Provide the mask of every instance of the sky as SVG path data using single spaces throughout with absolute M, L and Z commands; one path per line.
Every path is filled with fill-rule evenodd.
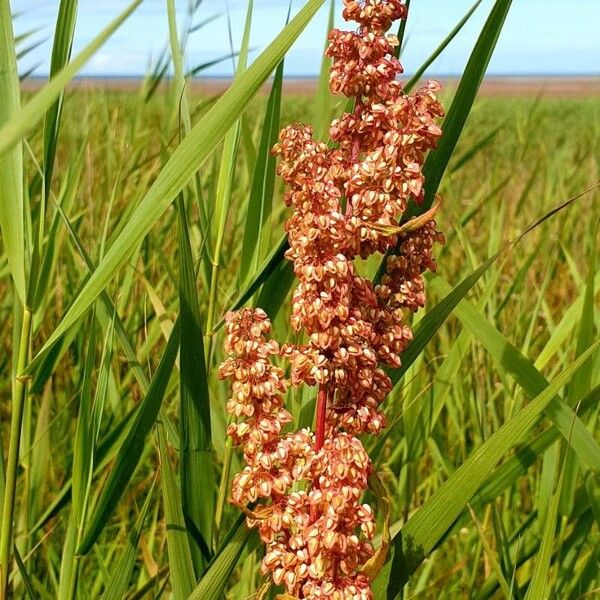
M 600 0 L 514 0 L 488 71 L 492 75 L 600 75 Z M 144 0 L 141 5 L 85 66 L 81 74 L 91 76 L 139 76 L 145 74 L 169 41 L 165 0 Z M 194 24 L 216 17 L 189 36 L 185 61 L 189 69 L 231 53 L 228 20 L 231 24 L 233 49 L 239 48 L 248 0 L 203 0 L 193 20 Z M 473 4 L 474 0 L 412 0 L 402 61 L 407 74 L 415 71 L 445 37 Z M 47 40 L 21 59 L 20 66 L 22 73 L 37 65 L 35 75 L 48 74 L 50 50 L 59 0 L 11 0 L 16 35 L 39 29 L 21 48 L 36 41 Z M 328 10 L 326 5 L 313 19 L 286 57 L 285 70 L 287 76 L 314 76 L 319 72 L 328 20 Z M 428 75 L 460 75 L 483 24 L 493 4 L 493 0 L 483 0 L 473 16 L 447 49 L 430 67 Z M 128 5 L 127 0 L 80 0 L 73 52 L 77 53 Z M 255 58 L 281 30 L 285 23 L 289 0 L 255 0 L 250 46 L 253 50 L 250 59 Z M 230 76 L 233 69 L 232 59 L 226 59 L 202 73 L 206 76 Z M 180 30 L 185 22 L 188 0 L 176 0 Z M 345 25 L 341 17 L 341 0 L 336 0 L 336 26 L 352 29 L 352 24 Z M 293 14 L 304 4 L 303 0 L 292 0 Z

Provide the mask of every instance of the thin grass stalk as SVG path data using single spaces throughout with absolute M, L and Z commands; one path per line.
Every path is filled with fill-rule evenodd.
M 231 470 L 231 465 L 234 451 L 233 444 L 228 436 L 225 445 L 225 452 L 223 460 L 223 468 L 219 484 L 219 488 L 215 513 L 214 535 L 213 546 L 218 548 L 219 538 L 219 534 L 227 493 Z
M 13 389 L 13 397 L 9 446 L 5 477 L 6 481 L 0 535 L 0 600 L 6 600 L 8 596 L 8 582 L 14 522 L 15 499 L 23 412 L 27 391 L 27 385 L 28 379 L 19 375 L 26 367 L 29 351 L 31 334 L 32 316 L 31 311 L 26 305 L 23 310 L 23 315 L 15 381 Z

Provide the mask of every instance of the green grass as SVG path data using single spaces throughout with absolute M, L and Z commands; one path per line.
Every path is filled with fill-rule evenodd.
M 181 46 L 170 1 L 170 51 L 177 75 L 168 85 L 155 87 L 151 78 L 134 93 L 63 87 L 111 32 L 110 27 L 69 63 L 76 2 L 63 0 L 50 86 L 18 97 L 10 53 L 3 56 L 0 119 L 0 207 L 3 211 L 0 270 L 0 436 L 3 446 L 0 493 L 4 512 L 0 561 L 16 598 L 142 598 L 247 599 L 265 583 L 259 572 L 262 547 L 226 499 L 230 477 L 241 468 L 238 451 L 225 441 L 227 387 L 215 376 L 223 354 L 222 318 L 226 310 L 247 302 L 264 307 L 273 319 L 276 339 L 293 339 L 288 325 L 292 268 L 281 260 L 283 225 L 287 213 L 269 149 L 280 127 L 293 121 L 314 122 L 319 129 L 346 104 L 326 94 L 322 75 L 317 97 L 281 93 L 281 59 L 321 1 L 312 0 L 255 63 L 239 72 L 229 91 L 219 98 L 205 97 L 185 88 Z M 596 99 L 474 98 L 510 1 L 497 0 L 459 87 L 442 93 L 448 111 L 442 145 L 427 161 L 427 203 L 438 190 L 443 199 L 436 218 L 448 241 L 438 249 L 438 272 L 428 276 L 428 307 L 413 318 L 415 338 L 393 380 L 396 385 L 384 407 L 390 424 L 380 438 L 363 440 L 389 493 L 392 541 L 387 561 L 373 587 L 377 600 L 397 598 L 589 598 L 598 593 L 600 448 L 597 427 L 600 393 L 598 232 L 600 164 L 600 108 Z M 292 392 L 287 403 L 296 425 L 311 425 L 315 394 Z M 360 264 L 363 273 L 376 276 L 380 256 Z M 271 93 L 257 93 L 272 71 L 277 72 Z M 5 27 L 1 32 L 10 49 L 12 33 Z M 386 504 L 369 491 L 370 503 Z
M 481 262 L 559 202 L 585 189 L 600 179 L 599 148 L 600 111 L 595 100 L 484 99 L 477 102 L 441 189 L 443 200 L 438 219 L 449 240 L 438 252 L 440 267 L 429 288 L 428 306 L 433 308 L 447 291 L 437 280 L 455 285 Z M 444 323 L 386 403 L 391 428 L 381 441 L 372 441 L 373 454 L 391 489 L 394 528 L 398 529 L 494 432 L 526 406 L 533 392 L 502 361 L 502 346 L 495 353 L 486 346 L 482 324 L 470 326 L 461 312 Z M 26 411 L 27 444 L 22 447 L 22 465 L 16 538 L 33 585 L 43 597 L 55 597 L 71 507 L 68 503 L 26 536 L 61 493 L 72 474 L 78 426 L 85 397 L 97 398 L 103 371 L 102 346 L 113 345 L 106 376 L 106 395 L 100 421 L 100 445 L 147 391 L 134 376 L 123 349 L 113 339 L 105 340 L 114 308 L 80 322 L 57 362 L 34 377 Z M 108 223 L 106 247 L 110 245 L 175 143 L 175 129 L 165 130 L 168 113 L 163 93 L 145 105 L 135 93 L 78 90 L 67 94 L 61 139 L 57 146 L 55 191 L 81 243 L 96 263 L 101 252 L 103 223 Z M 526 356 L 551 380 L 570 365 L 576 353 L 593 246 L 600 212 L 597 194 L 591 193 L 531 233 L 485 273 L 469 294 L 470 310 Z M 413 575 L 407 588 L 407 597 L 503 597 L 502 580 L 522 589 L 534 572 L 537 555 L 532 549 L 541 543 L 545 525 L 531 514 L 548 514 L 553 482 L 545 483 L 546 459 L 560 444 L 555 435 L 548 444 L 534 446 L 535 440 L 553 430 L 552 420 L 543 418 L 519 445 L 522 462 L 516 461 L 500 488 L 471 504 L 481 526 L 476 527 L 468 512 L 462 512 L 446 540 Z M 168 210 L 107 289 L 116 306 L 126 335 L 147 378 L 153 379 L 178 307 L 179 242 L 176 210 Z M 160 466 L 156 446 L 147 437 L 137 467 L 118 504 L 109 506 L 108 520 L 93 549 L 79 561 L 78 597 L 93 597 L 109 584 L 111 569 L 126 551 L 130 532 L 150 489 L 151 497 L 128 590 L 138 588 L 169 564 L 165 512 L 160 486 L 152 486 Z M 574 499 L 555 532 L 549 579 L 559 597 L 575 597 L 599 584 L 587 563 L 593 563 L 598 539 L 582 472 L 570 484 Z M 44 318 L 34 322 L 35 349 L 51 334 L 88 272 L 69 231 L 59 222 L 53 272 L 43 304 Z M 220 272 L 217 314 L 221 314 L 239 290 L 240 235 L 252 176 L 247 151 L 239 149 L 222 255 L 231 257 Z M 215 461 L 220 462 L 224 448 L 224 404 L 228 391 L 215 378 L 215 367 L 222 355 L 219 333 L 208 368 Z M 4 261 L 2 289 L 3 395 L 9 394 L 13 298 Z M 281 122 L 310 118 L 310 98 L 283 96 Z M 172 427 L 178 421 L 178 380 L 175 369 L 165 388 L 162 408 Z M 195 262 L 202 253 L 202 237 L 197 205 L 188 201 L 188 232 Z M 277 181 L 268 231 L 271 246 L 278 241 L 285 213 Z M 244 125 L 257 147 L 267 98 L 256 99 Z M 113 464 L 103 468 L 99 450 L 88 502 L 95 508 Z M 205 199 L 215 193 L 219 161 L 213 160 L 200 170 L 200 191 Z M 573 406 L 600 383 L 597 354 L 589 379 L 575 397 L 563 396 Z M 598 391 L 578 411 L 590 428 L 596 420 Z M 465 163 L 461 157 L 490 129 L 498 133 Z M 580 546 L 577 577 L 559 567 Z M 205 316 L 208 290 L 201 271 L 198 286 L 199 309 Z M 284 340 L 288 328 L 285 308 L 276 316 L 276 334 Z M 166 428 L 161 452 L 177 447 L 176 429 Z M 243 559 L 241 572 L 249 577 L 258 561 L 255 551 Z M 597 339 L 599 313 L 588 308 L 587 327 Z M 231 598 L 242 598 L 251 585 L 245 580 L 232 586 Z M 236 511 L 226 506 L 223 522 L 227 529 L 237 517 Z M 90 341 L 97 349 L 88 375 L 85 366 Z M 205 106 L 210 99 L 191 96 L 190 106 Z M 40 134 L 29 141 L 34 155 L 42 145 Z M 485 478 L 489 489 L 496 473 L 490 469 Z M 161 489 L 170 490 L 174 481 L 170 475 Z M 2 423 L 7 423 L 8 407 L 5 403 Z M 34 166 L 26 159 L 26 169 L 35 174 Z M 164 582 L 157 576 L 155 594 Z M 78 189 L 69 199 L 69 186 Z M 51 202 L 49 218 L 56 212 Z

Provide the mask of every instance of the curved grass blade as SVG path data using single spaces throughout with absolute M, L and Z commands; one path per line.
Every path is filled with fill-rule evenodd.
M 59 7 L 52 50 L 49 79 L 51 79 L 64 68 L 70 59 L 77 15 L 78 0 L 61 0 Z M 45 199 L 49 197 L 61 116 L 64 97 L 64 88 L 54 103 L 47 112 L 44 123 L 44 146 L 43 150 L 44 186 Z
M 501 369 L 512 376 L 529 396 L 535 396 L 545 389 L 548 384 L 547 380 L 535 367 L 532 362 L 515 347 L 467 301 L 463 299 L 456 309 L 455 314 L 490 353 Z M 591 433 L 568 405 L 558 395 L 552 399 L 545 412 L 555 423 L 563 436 L 572 446 L 581 462 L 586 465 L 600 470 L 600 448 Z M 429 278 L 429 285 L 438 292 L 447 293 L 452 288 L 438 275 Z
M 418 357 L 449 315 L 459 304 L 481 277 L 497 259 L 517 244 L 526 236 L 553 216 L 557 214 L 600 185 L 600 183 L 592 187 L 560 204 L 537 220 L 522 233 L 502 248 L 496 254 L 489 258 L 452 290 L 447 283 L 441 289 L 441 283 L 438 290 L 444 295 L 443 300 L 426 314 L 419 322 L 414 329 L 412 341 L 402 355 L 402 366 L 389 372 L 393 385 L 399 381 Z M 473 318 L 478 318 L 478 325 L 488 330 L 492 329 L 503 338 L 502 334 L 498 332 L 481 316 L 477 317 L 478 311 L 472 307 Z M 437 277 L 427 279 L 433 285 L 441 279 Z M 476 336 L 478 332 L 477 328 L 472 328 Z M 534 392 L 539 394 L 543 386 Z M 528 359 L 523 358 L 528 363 Z
M 576 344 L 575 355 L 577 356 L 593 342 L 596 332 L 594 320 L 596 292 L 594 282 L 596 271 L 596 246 L 592 243 L 588 272 L 585 285 L 584 298 Z M 573 455 L 567 451 L 563 474 L 564 482 L 560 504 L 560 513 L 565 516 L 569 516 L 573 510 L 579 466 Z M 574 405 L 589 392 L 592 386 L 594 367 L 592 360 L 575 376 L 565 392 L 565 396 L 571 405 Z M 590 240 L 595 240 L 598 223 L 591 222 Z
M 212 455 L 209 392 L 203 345 L 203 338 L 197 289 L 187 222 L 183 201 L 179 199 L 178 204 L 179 219 L 180 285 L 180 313 L 181 329 L 180 352 L 180 473 L 182 504 L 186 525 L 205 560 L 211 559 L 209 547 L 211 543 L 215 501 L 213 488 L 214 472 Z M 199 556 L 195 561 L 196 570 L 200 570 L 202 561 Z
M 26 302 L 24 209 L 23 198 L 23 160 L 21 143 L 8 146 L 9 152 L 0 155 L 0 230 L 2 234 L 2 240 L 15 288 L 22 304 Z M 0 131 L 4 131 L 5 127 L 15 118 L 20 106 L 20 90 L 12 26 L 12 20 L 9 2 L 0 2 Z M 0 133 L 0 144 L 3 137 Z
M 265 229 L 271 213 L 273 192 L 275 181 L 276 159 L 269 151 L 277 141 L 279 129 L 281 96 L 283 77 L 283 60 L 277 67 L 268 101 L 260 139 L 257 160 L 255 164 L 248 203 L 246 221 L 244 232 L 239 273 L 239 281 L 244 284 L 251 273 L 256 273 L 264 257 L 269 238 Z
M 94 461 L 94 441 L 92 421 L 92 383 L 96 354 L 96 338 L 97 330 L 95 322 L 95 309 L 93 309 L 85 359 L 83 367 L 81 390 L 79 398 L 79 409 L 73 447 L 72 488 L 72 504 L 62 550 L 57 596 L 58 600 L 69 600 L 75 597 L 75 590 L 80 562 L 76 560 L 75 551 L 80 527 L 84 523 L 89 494 Z
M 399 59 L 402 53 L 407 24 L 410 13 L 410 8 L 411 0 L 405 0 L 404 4 L 406 8 L 406 18 L 401 20 L 399 26 L 397 36 L 398 40 L 398 44 L 395 49 L 395 57 Z
M 42 349 L 29 365 L 29 374 L 35 370 L 43 356 L 71 326 L 75 324 L 89 308 L 94 300 L 102 291 L 132 250 L 145 236 L 204 161 L 210 155 L 272 71 L 321 5 L 324 0 L 309 0 L 299 12 L 267 48 L 221 97 L 195 126 L 176 149 L 148 192 L 144 197 L 88 281 Z M 75 65 L 74 60 L 66 69 Z M 4 141 L 0 139 L 0 150 Z
M 284 234 L 280 239 L 277 245 L 273 248 L 251 280 L 246 285 L 227 310 L 235 311 L 248 301 L 254 293 L 276 270 L 281 265 L 284 258 L 284 253 L 289 248 L 287 237 L 288 236 Z M 224 323 L 222 318 L 214 327 L 212 331 L 212 336 L 221 328 Z
M 194 570 L 187 531 L 181 506 L 181 499 L 167 448 L 166 437 L 163 425 L 159 423 L 158 430 L 159 453 L 161 464 L 161 483 L 167 534 L 167 540 L 169 559 L 170 577 L 173 593 L 174 600 L 185 600 L 192 591 L 195 584 Z
M 27 595 L 30 600 L 39 600 L 39 596 L 36 591 L 31 577 L 23 561 L 18 549 L 16 545 L 14 547 L 14 555 L 18 570 L 21 577 L 23 581 Z
M 528 468 L 532 466 L 537 459 L 560 438 L 560 433 L 557 427 L 553 425 L 530 442 L 519 448 L 512 457 L 502 463 L 489 477 L 473 497 L 470 503 L 473 508 L 483 507 L 515 483 L 519 477 L 526 473 Z M 582 416 L 593 408 L 600 398 L 600 385 L 588 394 L 581 404 L 579 412 Z M 456 526 L 460 525 L 460 520 Z
M 211 453 L 211 431 L 209 397 L 199 304 L 189 231 L 184 199 L 182 192 L 177 201 L 179 233 L 179 291 L 181 328 L 180 351 L 180 415 L 179 422 L 180 444 L 180 483 L 183 518 L 189 533 L 189 543 L 194 575 L 199 575 L 210 557 L 209 545 L 211 540 L 214 508 L 214 491 L 211 485 L 199 485 L 201 481 L 214 481 L 214 472 Z M 191 121 L 183 71 L 183 57 L 177 30 L 177 18 L 174 0 L 167 1 L 171 50 L 175 72 L 175 90 L 178 96 L 186 134 L 191 130 Z M 199 196 L 199 184 L 196 191 Z
M 250 533 L 245 524 L 245 515 L 241 515 L 231 529 L 229 533 L 223 541 L 221 548 L 209 566 L 205 574 L 187 600 L 204 600 L 222 597 L 224 590 L 235 567 L 248 540 Z
M 140 539 L 154 490 L 155 481 L 153 481 L 137 519 L 133 528 L 128 534 L 125 548 L 115 566 L 113 576 L 110 580 L 102 596 L 103 600 L 120 600 L 125 597 L 134 567 Z
M 431 152 L 428 156 L 423 169 L 425 180 L 425 197 L 423 203 L 418 206 L 413 204 L 407 211 L 403 218 L 408 219 L 431 208 L 439 186 L 471 110 L 507 15 L 513 0 L 496 0 L 494 5 L 479 36 L 468 62 L 447 115 L 443 122 L 442 128 L 444 132 L 436 149 Z
M 556 530 L 559 505 L 564 478 L 564 462 L 563 464 L 555 491 L 552 497 L 546 518 L 542 540 L 536 558 L 534 569 L 524 600 L 534 600 L 547 597 L 549 575 L 548 570 L 550 566 L 552 557 L 553 546 Z
M 422 76 L 429 67 L 441 54 L 461 30 L 481 3 L 484 0 L 477 0 L 457 24 L 452 30 L 420 67 L 417 70 L 414 74 L 407 82 L 404 87 L 406 92 L 410 91 L 418 83 Z M 405 25 L 406 21 L 403 21 L 400 26 Z M 400 45 L 396 50 L 400 51 Z M 402 34 L 404 33 L 404 29 L 402 29 Z M 401 38 L 399 43 L 402 43 Z
M 221 271 L 221 256 L 225 233 L 230 207 L 240 137 L 242 118 L 236 119 L 231 128 L 225 134 L 217 180 L 212 236 L 215 240 L 212 250 L 212 266 L 210 280 L 210 287 L 205 328 L 207 332 L 205 343 L 205 353 L 209 365 L 212 352 L 212 346 L 213 336 L 209 335 L 212 330 L 217 309 L 217 293 Z M 234 82 L 239 81 L 246 69 L 254 3 L 254 0 L 249 0 L 247 7 L 244 29 L 239 60 L 235 73 Z M 218 531 L 219 523 L 219 500 L 218 498 L 216 524 L 215 531 Z M 229 32 L 231 45 L 231 24 L 229 20 Z

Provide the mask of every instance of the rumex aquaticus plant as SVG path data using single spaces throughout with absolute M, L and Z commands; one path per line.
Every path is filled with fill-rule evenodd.
M 423 201 L 423 162 L 442 133 L 436 122 L 444 113 L 435 95 L 440 86 L 434 81 L 408 96 L 397 78 L 403 68 L 393 53 L 398 39 L 386 33 L 394 21 L 406 17 L 406 7 L 398 0 L 344 1 L 343 18 L 359 23 L 356 31 L 331 30 L 327 55 L 331 58 L 330 91 L 354 99 L 354 109 L 330 123 L 331 146 L 314 138 L 310 126 L 295 123 L 283 129 L 273 152 L 281 158 L 278 173 L 288 186 L 284 201 L 293 211 L 286 224 L 290 249 L 286 252 L 299 282 L 293 294 L 291 326 L 303 335 L 303 343 L 281 345 L 269 338 L 271 325 L 264 310 L 247 308 L 227 314 L 225 349 L 230 355 L 220 367 L 220 376 L 232 380 L 232 395 L 226 407 L 234 419 L 227 432 L 243 450 L 246 466 L 233 478 L 231 501 L 248 513 L 247 525 L 257 528 L 266 548 L 261 570 L 294 598 L 372 599 L 369 574 L 363 565 L 374 555 L 375 516 L 372 507 L 362 502 L 373 467 L 359 435 L 379 434 L 386 424 L 380 406 L 392 387 L 384 367 L 397 367 L 413 335 L 404 314 L 424 306 L 423 271 L 434 269 L 433 245 L 444 240 L 433 220 L 422 219 L 413 227 L 398 227 L 409 202 Z M 293 418 L 284 406 L 287 387 L 306 385 L 317 389 L 314 430 L 286 431 Z M 354 260 L 388 252 L 385 274 L 377 285 L 359 273 Z M 290 375 L 272 361 L 277 356 L 289 361 Z

